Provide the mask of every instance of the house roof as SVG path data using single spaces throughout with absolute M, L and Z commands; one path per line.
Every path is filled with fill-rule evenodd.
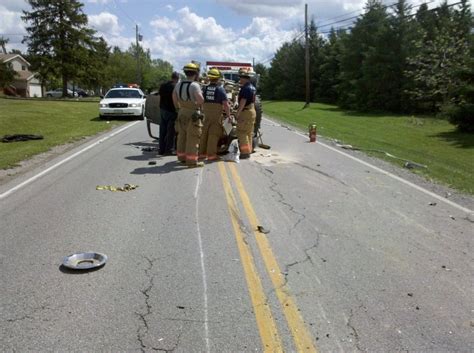
M 29 66 L 31 64 L 19 54 L 0 54 L 0 60 L 3 62 L 8 62 L 18 57 L 19 59 L 23 61 Z
M 18 75 L 14 78 L 17 80 L 21 80 L 20 81 L 24 80 L 28 81 L 34 77 L 35 75 L 36 74 L 29 71 L 25 70 L 23 71 L 18 71 L 17 74 Z

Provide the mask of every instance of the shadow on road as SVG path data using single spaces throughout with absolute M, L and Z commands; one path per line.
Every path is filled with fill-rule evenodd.
M 59 266 L 59 271 L 66 274 L 71 274 L 75 275 L 86 274 L 97 271 L 103 268 L 105 266 L 101 266 L 97 268 L 90 269 L 76 270 L 70 269 L 62 265 Z
M 147 167 L 137 168 L 130 173 L 131 174 L 139 175 L 148 174 L 166 174 L 172 172 L 183 170 L 187 170 L 188 168 L 183 164 L 175 160 L 171 161 L 159 166 L 158 165 L 154 166 Z
M 140 155 L 130 156 L 125 157 L 125 159 L 135 161 L 144 161 L 155 158 L 160 157 L 156 152 L 144 152 L 144 153 Z

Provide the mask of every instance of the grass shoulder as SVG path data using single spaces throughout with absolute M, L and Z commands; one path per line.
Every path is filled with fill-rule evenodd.
M 113 128 L 126 122 L 125 120 L 113 120 L 109 122 L 98 118 L 98 105 L 96 101 L 83 101 L 79 104 L 73 100 L 69 100 L 21 99 L 0 98 L 0 135 L 29 134 L 42 135 L 45 139 L 20 142 L 0 143 L 0 170 L 17 166 L 19 162 L 41 153 L 49 151 L 53 147 L 77 141 L 82 139 Z
M 416 169 L 417 173 L 467 193 L 474 194 L 474 134 L 460 133 L 447 121 L 428 116 L 393 115 L 385 113 L 378 114 L 347 111 L 333 105 L 313 103 L 307 108 L 303 110 L 304 102 L 263 101 L 263 110 L 267 115 L 306 131 L 310 123 L 316 123 L 319 135 L 329 138 L 335 139 L 363 150 L 381 150 L 398 157 L 429 166 L 425 169 Z M 380 153 L 367 151 L 366 153 L 377 156 L 402 166 L 403 162 Z

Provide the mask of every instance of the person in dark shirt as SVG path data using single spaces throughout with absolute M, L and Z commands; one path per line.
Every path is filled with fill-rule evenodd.
M 176 72 L 173 72 L 171 76 L 171 80 L 161 85 L 159 89 L 160 103 L 160 109 L 161 119 L 159 133 L 159 155 L 168 155 L 172 154 L 174 149 L 176 132 L 175 131 L 175 123 L 177 116 L 177 112 L 173 102 L 172 96 L 175 86 L 179 80 L 180 75 Z
M 240 69 L 239 71 L 239 75 L 241 87 L 239 93 L 238 100 L 239 106 L 236 114 L 237 122 L 237 135 L 239 143 L 240 155 L 241 159 L 249 158 L 252 151 L 252 141 L 254 126 L 256 118 L 256 112 L 254 102 L 255 102 L 256 90 L 250 80 L 251 74 L 248 70 Z

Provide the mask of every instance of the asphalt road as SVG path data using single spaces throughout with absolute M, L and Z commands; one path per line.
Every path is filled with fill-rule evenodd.
M 305 136 L 267 120 L 262 127 L 266 144 L 272 145 L 272 150 L 260 150 L 242 163 L 217 162 L 198 169 L 187 169 L 171 158 L 140 150 L 157 144 L 147 136 L 144 122 L 137 122 L 68 153 L 0 188 L 0 352 L 38 352 L 49 351 L 116 352 L 163 351 L 190 352 L 265 351 L 374 352 L 470 352 L 474 351 L 473 240 L 473 217 L 471 205 L 458 205 L 324 144 L 308 143 Z M 98 270 L 78 273 L 60 267 L 63 256 L 82 251 L 106 253 L 109 262 Z M 95 189 L 97 185 L 122 185 L 128 183 L 140 186 L 126 193 Z

